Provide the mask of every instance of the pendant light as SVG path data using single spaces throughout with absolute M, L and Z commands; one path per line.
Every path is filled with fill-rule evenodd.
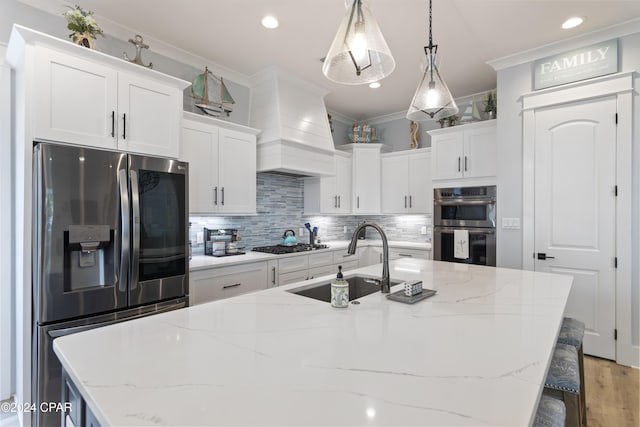
M 347 10 L 323 64 L 322 72 L 328 79 L 338 83 L 355 85 L 360 84 L 365 84 L 380 80 L 390 74 L 395 68 L 395 61 L 387 45 L 376 21 L 364 0 L 353 0 L 350 8 L 346 2 Z
M 408 120 L 420 121 L 431 119 L 436 120 L 454 115 L 459 111 L 457 106 L 446 84 L 440 75 L 436 62 L 437 45 L 434 45 L 432 41 L 432 0 L 429 0 L 429 45 L 424 47 L 427 61 L 426 67 L 417 89 L 412 100 L 406 116 Z

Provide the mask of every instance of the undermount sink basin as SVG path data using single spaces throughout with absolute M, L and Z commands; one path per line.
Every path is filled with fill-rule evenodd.
M 352 276 L 344 278 L 349 284 L 349 302 L 376 292 L 380 292 L 380 285 L 373 277 L 367 276 Z M 323 283 L 304 286 L 288 290 L 288 292 L 326 302 L 331 302 L 331 281 Z M 400 281 L 390 280 L 390 287 L 400 283 Z

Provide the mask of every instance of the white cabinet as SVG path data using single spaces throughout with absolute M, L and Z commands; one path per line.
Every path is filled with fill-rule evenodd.
M 389 248 L 389 259 L 394 260 L 404 258 L 429 259 L 429 253 L 430 251 L 418 249 L 394 248 Z
M 430 131 L 432 146 L 432 180 L 447 180 L 495 177 L 496 173 L 496 126 L 495 121 L 486 121 L 461 126 Z
M 331 176 L 325 176 L 317 178 L 308 178 L 304 180 L 304 205 L 305 213 L 314 214 L 318 213 L 329 214 L 351 213 L 352 175 L 352 162 L 350 153 L 334 152 L 335 174 Z
M 382 155 L 381 163 L 382 167 L 382 213 L 409 213 L 422 214 L 432 212 L 432 201 L 433 195 L 431 177 L 431 150 L 427 148 L 408 152 L 399 152 Z
M 362 248 L 362 250 L 359 256 L 358 265 L 360 268 L 376 264 L 379 264 L 383 262 L 383 251 L 381 246 L 367 246 Z
M 220 121 L 189 113 L 185 113 L 182 128 L 183 150 L 182 148 L 182 159 L 190 163 L 189 199 L 190 213 L 209 214 L 251 214 L 256 212 L 256 130 L 248 128 L 244 132 L 218 127 Z
M 277 260 L 277 265 L 278 285 L 280 286 L 288 284 L 316 278 L 323 276 L 337 274 L 339 265 L 343 266 L 343 271 L 351 270 L 359 267 L 358 262 L 358 254 L 352 255 L 348 255 L 346 249 L 334 251 L 321 251 L 308 254 L 291 256 Z
M 381 205 L 381 181 L 380 160 L 381 148 L 380 144 L 350 144 L 352 152 L 352 177 L 353 181 L 352 186 L 353 191 L 352 198 L 352 212 L 355 214 L 376 214 L 380 213 Z
M 180 126 L 182 110 L 182 90 L 189 83 L 142 68 L 139 73 L 124 68 L 130 64 L 122 62 L 122 69 L 101 61 L 103 55 L 93 52 L 94 58 L 81 57 L 40 46 L 36 49 L 35 62 L 33 101 L 35 111 L 33 137 L 69 143 L 161 156 L 178 158 L 180 149 Z
M 265 261 L 232 266 L 215 268 L 195 271 L 190 273 L 190 284 L 189 293 L 190 305 L 195 305 L 220 299 L 227 298 L 249 292 L 268 288 L 268 263 Z
M 337 272 L 338 266 L 342 266 L 342 271 L 345 272 L 358 268 L 359 253 L 362 249 L 358 248 L 356 254 L 348 254 L 346 249 L 333 252 L 333 265 L 336 272 Z

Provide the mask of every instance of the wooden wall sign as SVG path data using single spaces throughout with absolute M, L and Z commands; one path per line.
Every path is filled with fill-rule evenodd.
M 618 72 L 618 40 L 614 39 L 571 51 L 539 59 L 534 62 L 534 90 L 537 90 Z

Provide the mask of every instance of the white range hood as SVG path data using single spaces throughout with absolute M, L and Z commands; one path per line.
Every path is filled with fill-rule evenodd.
M 334 145 L 329 126 L 326 108 L 323 99 L 327 91 L 274 67 L 252 76 L 249 126 L 263 130 L 257 140 L 257 172 L 278 172 L 302 176 L 334 175 Z

